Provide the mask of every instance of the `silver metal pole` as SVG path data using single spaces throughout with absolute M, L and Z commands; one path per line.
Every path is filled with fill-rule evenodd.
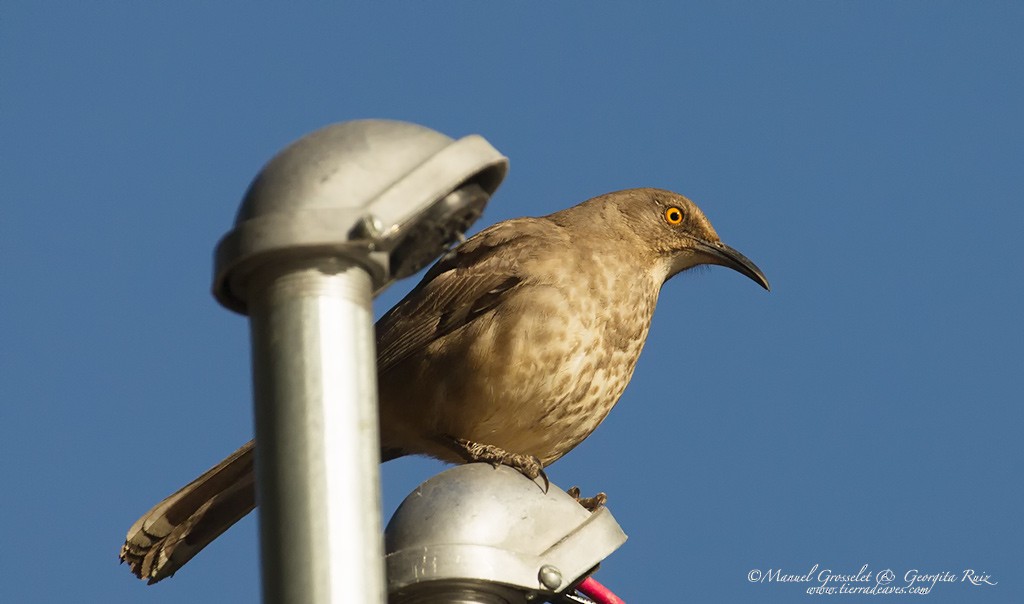
M 234 229 L 221 239 L 215 255 L 213 293 L 225 307 L 250 316 L 255 397 L 257 502 L 261 507 L 261 541 L 264 601 L 271 604 L 385 603 L 382 541 L 379 514 L 379 451 L 375 341 L 370 299 L 396 279 L 413 274 L 437 256 L 475 221 L 507 172 L 507 160 L 479 135 L 456 140 L 416 124 L 385 120 L 360 120 L 328 126 L 297 140 L 272 159 L 253 180 L 238 211 Z
M 267 267 L 266 276 L 255 276 L 249 306 L 252 341 L 256 431 L 259 448 L 256 463 L 265 603 L 385 602 L 383 552 L 379 511 L 379 451 L 371 280 L 366 270 L 339 260 L 322 260 L 297 266 Z

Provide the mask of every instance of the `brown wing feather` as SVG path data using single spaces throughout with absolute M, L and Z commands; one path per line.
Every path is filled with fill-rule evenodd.
M 400 302 L 377 322 L 378 372 L 382 375 L 397 364 L 430 343 L 467 324 L 500 305 L 508 292 L 520 286 L 526 278 L 521 269 L 521 261 L 530 255 L 538 253 L 538 234 L 551 235 L 551 230 L 561 230 L 546 219 L 522 218 L 497 224 L 472 237 L 432 267 L 421 282 Z

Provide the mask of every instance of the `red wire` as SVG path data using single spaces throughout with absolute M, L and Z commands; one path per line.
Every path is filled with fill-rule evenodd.
M 591 599 L 597 604 L 625 604 L 625 602 L 596 580 L 591 575 L 578 585 L 576 589 Z

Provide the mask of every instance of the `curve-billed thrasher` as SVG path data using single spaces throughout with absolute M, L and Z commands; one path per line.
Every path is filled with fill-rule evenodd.
M 669 191 L 646 188 L 612 192 L 542 218 L 519 218 L 496 224 L 464 242 L 431 268 L 420 284 L 376 323 L 382 460 L 418 453 L 451 462 L 484 461 L 511 465 L 532 478 L 583 440 L 601 423 L 628 384 L 646 337 L 660 289 L 675 274 L 703 263 L 731 267 L 768 289 L 768 281 L 754 263 L 721 242 L 708 220 L 690 200 Z M 154 582 L 171 575 L 213 539 L 254 508 L 253 441 L 153 508 L 130 528 L 120 556 L 138 577 Z

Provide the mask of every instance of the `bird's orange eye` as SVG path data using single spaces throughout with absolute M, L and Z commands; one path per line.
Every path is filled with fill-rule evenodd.
M 665 219 L 669 224 L 674 226 L 678 225 L 682 222 L 683 218 L 683 214 L 680 208 L 676 207 L 670 207 L 665 210 L 664 215 Z

